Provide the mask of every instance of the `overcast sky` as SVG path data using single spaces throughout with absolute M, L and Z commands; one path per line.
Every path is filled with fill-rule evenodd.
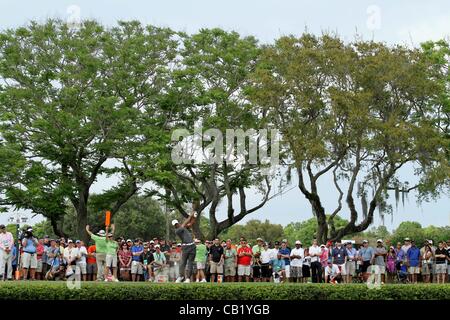
M 311 0 L 306 1 L 292 0 L 168 0 L 161 1 L 143 0 L 91 0 L 87 1 L 45 0 L 0 0 L 0 29 L 24 25 L 31 20 L 43 21 L 48 18 L 60 18 L 72 21 L 79 19 L 95 19 L 105 24 L 112 25 L 118 20 L 139 20 L 144 23 L 154 24 L 192 33 L 201 28 L 216 27 L 237 31 L 244 35 L 254 35 L 262 42 L 269 43 L 281 35 L 292 34 L 299 35 L 305 30 L 318 34 L 324 31 L 334 31 L 346 40 L 352 40 L 357 33 L 365 39 L 373 39 L 391 44 L 398 43 L 417 46 L 420 42 L 448 37 L 450 32 L 450 0 L 425 1 L 397 0 L 374 1 L 356 0 L 339 1 Z M 404 207 L 400 204 L 392 217 L 386 217 L 385 224 L 389 229 L 396 228 L 401 221 L 410 220 L 418 221 L 424 226 L 431 225 L 450 225 L 450 200 L 446 195 L 434 202 L 417 204 L 412 193 Z M 311 217 L 311 209 L 296 187 L 295 188 L 282 196 L 276 198 L 258 212 L 248 217 L 245 221 L 251 218 L 267 219 L 284 225 L 292 221 L 300 221 Z M 325 179 L 322 184 L 324 203 L 328 212 L 333 210 L 336 197 L 329 180 Z M 100 179 L 93 190 L 101 190 L 110 187 L 114 180 Z M 253 192 L 249 196 L 250 202 L 255 203 L 258 199 Z M 413 182 L 411 173 L 406 170 L 403 176 Z M 377 215 L 375 225 L 381 224 Z

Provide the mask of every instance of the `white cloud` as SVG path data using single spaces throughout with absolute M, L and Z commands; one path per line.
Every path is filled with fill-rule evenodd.
M 418 22 L 405 26 L 401 27 L 397 32 L 398 37 L 403 41 L 416 46 L 423 42 L 430 40 L 437 40 L 449 37 L 450 33 L 450 16 L 441 16 L 431 21 L 422 21 Z

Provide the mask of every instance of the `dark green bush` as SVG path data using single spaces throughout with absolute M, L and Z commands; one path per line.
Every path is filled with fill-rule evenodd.
M 80 289 L 68 289 L 65 282 L 6 282 L 0 284 L 0 300 L 119 300 L 406 300 L 441 299 L 450 300 L 450 284 L 440 285 L 433 284 L 425 285 L 384 285 L 379 289 L 369 289 L 363 284 L 338 285 L 314 284 L 206 284 L 162 284 L 140 283 L 82 283 Z

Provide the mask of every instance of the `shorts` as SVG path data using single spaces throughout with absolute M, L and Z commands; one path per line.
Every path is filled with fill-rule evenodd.
M 341 272 L 340 274 L 343 276 L 347 275 L 346 268 L 346 263 L 342 264 L 338 264 L 338 267 Z
M 37 260 L 37 264 L 36 271 L 37 273 L 41 273 L 43 269 L 43 264 L 42 260 Z
M 310 267 L 311 266 L 303 264 L 305 265 L 302 266 L 302 276 L 305 278 L 309 278 L 311 275 Z
M 293 278 L 301 278 L 303 276 L 302 273 L 302 267 L 298 266 L 290 266 L 290 277 Z
M 261 276 L 264 278 L 270 278 L 272 274 L 271 271 L 269 263 L 265 264 L 262 264 L 261 267 Z
M 361 272 L 366 273 L 368 268 L 369 268 L 370 264 L 371 266 L 370 260 L 366 260 L 368 261 L 363 261 L 362 265 L 360 266 L 361 268 Z
M 409 267 L 408 269 L 408 273 L 411 274 L 418 274 L 420 273 L 420 269 L 417 265 L 417 267 Z
M 253 278 L 260 278 L 261 276 L 261 266 L 257 265 L 258 266 L 254 266 L 252 267 L 253 273 Z
M 113 255 L 107 254 L 106 257 L 106 265 L 104 266 L 108 267 L 117 268 L 117 255 Z
M 131 268 L 131 273 L 133 274 L 137 274 L 142 275 L 143 273 L 143 268 L 142 263 L 141 263 L 138 261 L 132 261 Z
M 425 263 L 422 264 L 421 274 L 424 275 L 430 275 L 431 271 L 432 267 L 431 269 L 431 264 Z
M 356 271 L 356 266 L 355 261 L 347 261 L 345 265 L 345 274 L 347 275 L 354 276 Z
M 223 272 L 223 264 L 220 265 L 216 262 L 210 261 L 210 273 L 213 274 L 222 274 Z
M 370 272 L 372 272 L 376 274 L 385 274 L 386 270 L 386 267 L 384 266 L 377 265 L 373 265 L 369 268 L 370 270 Z
M 238 276 L 250 276 L 250 265 L 238 265 L 237 272 Z
M 25 252 L 22 255 L 22 261 L 21 259 L 22 266 L 23 268 L 27 268 L 36 269 L 37 267 L 37 254 L 32 254 Z
M 285 277 L 288 278 L 290 277 L 290 265 L 285 265 L 284 268 L 285 273 Z
M 97 267 L 96 263 L 94 264 L 87 264 L 87 270 L 86 268 L 87 274 L 97 274 Z
M 236 268 L 234 264 L 229 264 L 224 266 L 224 276 L 230 276 L 234 277 L 236 274 Z
M 83 274 L 83 275 L 87 274 L 87 266 L 86 262 L 77 262 L 76 265 L 76 274 Z
M 436 273 L 439 274 L 445 274 L 447 270 L 446 265 L 445 263 L 441 264 L 436 264 Z
M 197 270 L 204 270 L 205 268 L 205 262 L 196 262 L 196 266 Z

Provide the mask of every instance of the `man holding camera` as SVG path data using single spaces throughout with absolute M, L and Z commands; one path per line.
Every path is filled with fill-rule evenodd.
M 5 265 L 7 265 L 7 279 L 12 281 L 12 262 L 13 258 L 12 251 L 14 245 L 14 241 L 13 237 L 11 233 L 7 231 L 5 225 L 1 224 L 0 227 L 0 279 L 3 280 L 5 273 Z
M 23 279 L 26 280 L 28 279 L 28 269 L 30 272 L 30 279 L 35 281 L 35 273 L 37 266 L 37 250 L 38 240 L 34 237 L 32 231 L 34 230 L 30 227 L 25 231 L 25 235 L 22 241 L 23 252 L 22 257 L 22 261 Z

